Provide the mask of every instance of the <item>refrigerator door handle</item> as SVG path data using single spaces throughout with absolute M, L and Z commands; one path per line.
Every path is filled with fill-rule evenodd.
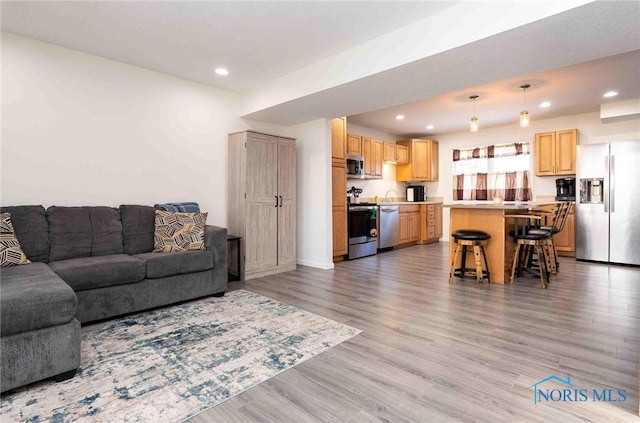
M 609 207 L 611 213 L 615 212 L 615 156 L 611 154 L 610 159 L 609 183 L 610 189 L 610 202 Z
M 602 188 L 606 191 L 604 191 L 604 211 L 605 213 L 609 213 L 609 194 L 608 183 L 608 179 Z M 609 176 L 609 164 L 610 156 L 606 154 L 605 159 L 605 175 Z

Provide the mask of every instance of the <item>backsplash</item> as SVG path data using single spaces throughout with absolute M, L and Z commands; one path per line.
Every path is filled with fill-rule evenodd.
M 381 202 L 388 192 L 388 198 L 393 198 L 394 201 L 403 201 L 406 197 L 406 189 L 408 185 L 423 185 L 427 187 L 427 197 L 437 195 L 437 183 L 416 183 L 398 182 L 395 180 L 396 176 L 396 166 L 392 164 L 383 163 L 383 179 L 361 180 L 363 179 L 348 179 L 345 189 L 345 196 L 347 190 L 354 186 L 363 190 L 359 197 L 362 199 L 373 199 L 377 196 Z

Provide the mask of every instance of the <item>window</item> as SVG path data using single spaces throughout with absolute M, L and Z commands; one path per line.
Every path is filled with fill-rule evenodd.
M 487 200 L 496 197 L 502 198 L 506 201 L 527 201 L 531 199 L 531 191 L 529 181 L 530 161 L 530 152 L 529 143 L 512 143 L 510 144 L 494 145 L 465 149 L 459 149 L 453 150 L 453 200 Z

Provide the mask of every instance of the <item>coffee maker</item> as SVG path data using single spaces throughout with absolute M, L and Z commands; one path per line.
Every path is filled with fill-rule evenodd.
M 556 201 L 575 201 L 576 197 L 575 184 L 575 177 L 556 178 Z
M 408 186 L 406 192 L 406 202 L 422 202 L 426 201 L 426 191 L 425 187 L 420 185 L 414 186 Z

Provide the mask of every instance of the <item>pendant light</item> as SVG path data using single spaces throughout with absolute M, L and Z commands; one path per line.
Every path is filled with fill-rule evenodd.
M 470 121 L 470 131 L 473 132 L 477 132 L 479 128 L 478 119 L 475 115 L 476 115 L 476 99 L 480 96 L 476 95 L 473 95 L 469 97 L 473 102 L 473 116 Z
M 530 88 L 530 84 L 520 85 L 520 89 L 522 89 L 523 93 L 523 106 L 524 108 L 520 114 L 520 127 L 528 127 L 530 122 L 529 113 L 526 107 L 526 89 Z

